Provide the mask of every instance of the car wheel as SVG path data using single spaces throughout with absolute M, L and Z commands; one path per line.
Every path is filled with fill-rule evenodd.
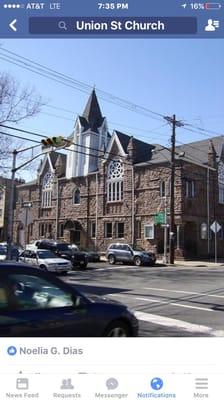
M 81 264 L 79 265 L 79 269 L 84 270 L 87 268 L 87 263 L 83 264 Z
M 48 271 L 47 267 L 45 265 L 41 265 L 39 266 L 42 271 Z
M 120 320 L 119 320 L 112 322 L 107 328 L 104 334 L 105 337 L 127 337 L 131 336 L 131 332 L 130 328 L 127 323 L 124 322 Z
M 141 266 L 142 264 L 142 262 L 141 257 L 137 256 L 134 258 L 134 264 L 137 266 Z
M 109 255 L 108 259 L 109 263 L 109 264 L 114 265 L 116 261 L 115 256 L 113 255 Z

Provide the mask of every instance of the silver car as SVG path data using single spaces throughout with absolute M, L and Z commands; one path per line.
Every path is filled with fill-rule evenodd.
M 37 266 L 41 269 L 46 271 L 60 273 L 67 273 L 67 272 L 72 270 L 72 265 L 70 261 L 68 260 L 57 257 L 55 254 L 48 250 L 26 250 L 20 255 L 19 259 L 22 263 L 23 262 L 33 265 L 31 266 Z
M 117 262 L 133 263 L 137 266 L 146 265 L 154 265 L 156 261 L 156 257 L 154 253 L 146 251 L 139 246 L 132 245 L 128 244 L 114 243 L 109 246 L 107 250 L 107 258 L 110 264 L 114 264 Z

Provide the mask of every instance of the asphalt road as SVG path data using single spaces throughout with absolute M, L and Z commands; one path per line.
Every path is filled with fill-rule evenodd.
M 224 336 L 224 267 L 191 267 L 179 266 L 171 267 L 167 266 L 141 267 L 119 265 L 111 266 L 103 262 L 96 264 L 90 263 L 88 269 L 84 271 L 73 271 L 62 279 L 74 285 L 84 292 L 100 295 L 106 295 L 113 299 L 127 304 L 135 313 L 139 321 L 140 329 L 139 336 L 170 337 L 185 337 L 208 336 L 219 337 Z

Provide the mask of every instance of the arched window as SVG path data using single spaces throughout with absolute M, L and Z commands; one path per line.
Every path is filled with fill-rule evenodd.
M 80 204 L 80 191 L 78 188 L 74 190 L 73 193 L 73 204 Z
M 52 197 L 54 178 L 54 174 L 50 173 L 52 172 L 47 172 L 44 177 L 42 183 L 42 208 L 51 208 L 52 206 Z
M 109 163 L 108 169 L 107 180 L 107 201 L 110 202 L 122 201 L 123 199 L 123 181 L 124 171 L 123 164 L 118 160 L 114 160 Z
M 166 182 L 164 181 L 160 181 L 160 197 L 165 197 L 166 195 Z
M 200 235 L 202 240 L 204 240 L 208 238 L 207 225 L 206 223 L 202 223 L 200 227 Z

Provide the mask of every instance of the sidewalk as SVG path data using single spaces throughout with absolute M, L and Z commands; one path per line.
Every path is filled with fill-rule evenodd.
M 162 259 L 157 259 L 156 264 L 167 266 L 186 267 L 223 267 L 224 269 L 224 259 L 218 259 L 218 261 L 216 264 L 214 261 L 208 260 L 175 260 L 175 261 L 174 265 L 168 263 L 166 264 L 165 265 Z M 101 256 L 101 261 L 107 262 L 107 258 L 104 256 Z
M 162 260 L 157 260 L 157 264 L 161 264 L 165 266 L 172 266 L 183 267 L 181 266 L 188 267 L 224 267 L 224 260 L 222 259 L 221 261 L 219 258 L 217 263 L 213 262 L 215 261 L 207 260 L 184 260 L 175 260 L 175 261 L 174 265 L 167 263 L 168 264 L 164 264 Z

